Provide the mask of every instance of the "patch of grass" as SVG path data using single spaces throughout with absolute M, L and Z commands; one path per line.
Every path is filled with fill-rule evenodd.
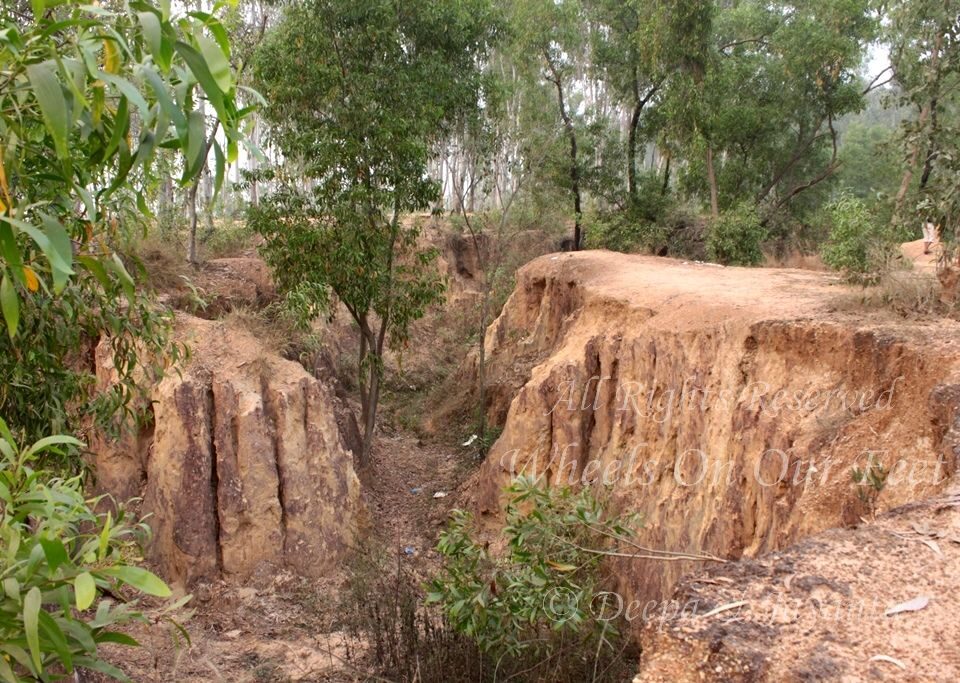
M 157 234 L 151 233 L 143 240 L 129 244 L 127 249 L 141 262 L 148 285 L 159 292 L 170 292 L 179 291 L 184 285 L 184 278 L 190 278 L 194 271 L 193 267 L 186 261 L 185 252 L 177 240 L 169 240 Z
M 764 252 L 764 261 L 762 265 L 769 268 L 797 269 L 823 272 L 828 271 L 827 266 L 823 262 L 819 254 L 811 254 L 802 252 L 797 249 L 791 249 L 782 255 L 778 255 L 770 253 Z
M 248 331 L 270 350 L 283 357 L 301 363 L 310 371 L 309 360 L 323 344 L 320 336 L 312 330 L 303 330 L 280 304 L 272 304 L 262 309 L 240 306 L 234 308 L 222 318 L 226 323 L 238 326 Z
M 236 257 L 247 254 L 256 248 L 256 235 L 245 220 L 215 220 L 213 226 L 213 231 L 202 233 L 199 240 L 199 252 L 202 260 Z
M 835 299 L 834 304 L 838 310 L 852 312 L 875 310 L 889 310 L 908 318 L 935 315 L 956 315 L 956 309 L 941 303 L 941 287 L 936 278 L 931 274 L 907 270 L 892 270 L 882 274 L 876 284 L 854 291 L 846 291 Z
M 289 680 L 287 676 L 283 674 L 282 668 L 275 660 L 267 660 L 258 664 L 253 670 L 253 678 L 258 683 L 284 683 Z

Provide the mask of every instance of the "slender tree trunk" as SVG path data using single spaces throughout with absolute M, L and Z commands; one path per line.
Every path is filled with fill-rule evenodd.
M 359 462 L 360 468 L 366 468 L 370 461 L 375 432 L 377 408 L 380 390 L 380 373 L 376 368 L 372 368 L 370 372 L 370 379 L 366 401 L 366 409 L 364 417 L 364 433 L 362 447 Z
M 476 211 L 476 184 L 474 175 L 475 171 L 475 165 L 471 160 L 470 177 L 469 202 L 469 211 L 472 213 Z
M 933 163 L 937 155 L 937 138 L 938 128 L 937 105 L 938 101 L 935 96 L 930 103 L 931 111 L 930 119 L 931 121 L 931 129 L 928 146 L 928 151 L 924 163 L 924 169 L 920 181 L 919 187 L 921 191 L 926 187 L 932 174 L 933 167 Z
M 206 164 L 201 176 L 203 187 L 203 201 L 205 210 L 204 214 L 205 222 L 205 231 L 203 239 L 201 241 L 205 243 L 207 239 L 211 236 L 214 230 L 213 215 L 214 210 L 213 203 L 213 180 L 209 169 Z
M 189 228 L 187 261 L 193 264 L 197 263 L 197 226 L 198 222 L 197 207 L 197 196 L 200 185 L 204 178 L 209 151 L 213 144 L 214 139 L 221 123 L 217 119 L 209 136 L 204 142 L 203 159 L 203 168 L 200 173 L 191 183 L 187 196 L 188 230 Z M 205 105 L 201 102 L 201 112 L 205 114 Z
M 391 234 L 389 247 L 388 268 L 387 300 L 380 312 L 378 328 L 375 333 L 369 322 L 368 312 L 359 315 L 351 311 L 361 330 L 361 356 L 360 361 L 361 391 L 363 412 L 364 434 L 359 463 L 362 469 L 369 464 L 374 440 L 383 368 L 383 356 L 388 328 L 391 323 L 391 311 L 395 280 L 395 251 L 399 234 L 400 209 L 396 206 L 389 226 Z M 373 210 L 370 206 L 370 222 L 376 221 Z M 369 379 L 367 385 L 363 384 L 364 375 Z
M 188 237 L 188 246 L 187 261 L 192 264 L 197 264 L 197 226 L 198 222 L 197 209 L 197 197 L 200 179 L 196 177 L 191 183 L 187 193 L 187 208 L 188 228 L 189 232 Z
M 718 189 L 714 166 L 714 158 L 712 145 L 708 140 L 706 150 L 706 169 L 710 192 L 711 210 L 711 217 L 716 220 L 719 216 L 719 212 Z
M 379 387 L 375 379 L 378 373 L 375 358 L 372 363 L 370 357 L 375 346 L 375 342 L 371 343 L 372 333 L 369 326 L 367 314 L 354 315 L 360 329 L 360 344 L 357 369 L 359 390 L 361 405 L 361 422 L 363 426 L 364 434 L 357 463 L 359 469 L 365 468 L 369 462 L 373 439 L 373 430 L 375 426 L 376 414 L 376 399 L 379 394 Z
M 634 83 L 634 93 L 635 101 L 629 124 L 628 135 L 628 192 L 632 200 L 637 196 L 637 161 L 636 163 L 638 129 L 642 113 L 646 105 L 662 85 L 662 80 L 652 85 L 649 91 L 641 97 L 639 86 L 639 82 L 635 76 Z
M 251 179 L 249 198 L 251 207 L 257 207 L 259 203 L 259 192 L 258 183 L 255 177 Z M 251 142 L 255 147 L 259 147 L 259 121 L 255 114 L 251 134 Z M 258 169 L 259 164 L 255 154 L 250 154 L 248 160 L 248 169 L 251 173 L 255 173 Z
M 628 144 L 627 153 L 628 157 L 627 161 L 628 165 L 628 192 L 631 200 L 635 200 L 637 196 L 637 188 L 636 149 L 638 128 L 643 106 L 639 98 L 635 103 L 630 122 L 628 132 Z
M 478 377 L 479 390 L 478 403 L 479 408 L 478 425 L 478 436 L 485 442 L 487 427 L 486 402 L 486 368 L 485 335 L 487 324 L 488 303 L 491 295 L 491 285 L 492 273 L 484 273 L 485 282 L 482 296 L 479 332 Z
M 921 145 L 920 136 L 913 144 L 899 189 L 895 197 L 894 208 L 891 220 L 891 225 L 896 225 L 900 221 L 903 205 L 912 182 L 914 170 L 918 163 Z M 936 36 L 931 50 L 930 69 L 928 76 L 929 85 L 934 85 L 938 79 L 940 54 L 945 34 L 941 31 Z M 923 106 L 917 120 L 917 127 L 920 132 L 924 130 L 927 120 L 931 117 L 932 106 L 936 101 L 935 96 Z
M 557 92 L 560 115 L 569 141 L 570 155 L 570 171 L 571 191 L 573 196 L 575 220 L 572 251 L 580 250 L 582 241 L 582 201 L 580 185 L 580 175 L 578 153 L 578 141 L 573 121 L 566 107 L 565 96 L 562 80 L 555 66 L 547 55 L 547 63 L 552 75 Z
M 454 194 L 453 201 L 453 205 L 451 209 L 452 213 L 463 213 L 463 198 L 462 185 L 460 181 L 460 166 L 459 153 L 455 149 L 452 154 L 450 166 L 452 187 Z
M 574 208 L 575 218 L 573 244 L 573 251 L 580 251 L 582 244 L 582 200 L 580 186 L 580 178 L 578 161 L 577 138 L 571 127 L 569 134 L 570 138 L 571 174 L 571 186 L 574 199 Z
M 167 214 L 171 211 L 173 202 L 173 182 L 171 177 L 167 175 L 162 184 L 161 203 L 161 211 L 163 214 Z
M 665 196 L 667 194 L 669 187 L 671 167 L 671 155 L 668 149 L 665 156 L 665 165 L 661 190 L 661 196 Z

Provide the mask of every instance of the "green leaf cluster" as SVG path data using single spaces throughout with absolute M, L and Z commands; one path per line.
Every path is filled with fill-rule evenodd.
M 79 267 L 104 280 L 104 269 L 122 273 L 109 250 L 123 224 L 149 215 L 142 188 L 158 148 L 178 149 L 186 155 L 180 182 L 185 184 L 200 172 L 206 151 L 205 123 L 198 107 L 201 98 L 211 103 L 229 139 L 228 157 L 235 157 L 239 123 L 244 112 L 237 110 L 229 62 L 229 44 L 225 31 L 215 16 L 197 11 L 181 17 L 171 17 L 169 2 L 158 7 L 141 0 L 113 10 L 69 0 L 55 2 L 36 0 L 30 20 L 8 9 L 0 12 L 0 240 L 4 319 L 11 338 L 17 333 L 19 300 L 41 290 L 59 295 Z
M 747 266 L 759 265 L 763 260 L 762 244 L 768 233 L 762 224 L 755 205 L 748 201 L 740 204 L 734 208 L 723 213 L 708 229 L 706 240 L 707 254 L 711 259 L 724 264 Z
M 602 586 L 600 569 L 603 553 L 631 535 L 637 521 L 608 514 L 603 505 L 586 487 L 576 492 L 568 487 L 552 487 L 530 477 L 520 477 L 506 490 L 510 496 L 502 538 L 507 549 L 499 556 L 474 535 L 470 513 L 455 511 L 446 530 L 441 535 L 436 549 L 443 557 L 443 571 L 429 584 L 428 603 L 438 604 L 456 630 L 472 638 L 482 650 L 498 657 L 531 654 L 550 656 L 563 641 L 569 646 L 574 642 L 592 651 L 598 645 L 611 648 L 618 638 L 617 623 L 607 605 L 596 603 Z
M 180 184 L 189 184 L 201 171 L 207 149 L 207 131 L 201 107 L 210 104 L 228 141 L 217 160 L 234 159 L 242 121 L 250 109 L 238 109 L 227 32 L 213 12 L 172 13 L 170 3 L 139 0 L 102 6 L 71 0 L 36 0 L 28 5 L 11 2 L 0 7 L 0 304 L 4 333 L 0 339 L 0 368 L 7 380 L 0 391 L 0 408 L 18 434 L 35 438 L 50 431 L 71 430 L 81 401 L 92 384 L 91 365 L 84 357 L 100 337 L 109 340 L 121 387 L 84 409 L 100 418 L 131 407 L 138 348 L 146 356 L 167 351 L 169 316 L 155 311 L 136 289 L 130 261 L 118 255 L 119 248 L 145 228 L 151 216 L 146 197 L 159 149 L 183 152 Z
M 52 478 L 36 466 L 42 453 L 62 453 L 63 449 L 83 446 L 79 441 L 67 436 L 48 436 L 27 447 L 19 447 L 6 424 L 0 419 L 0 502 L 3 516 L 0 537 L 0 680 L 11 683 L 58 680 L 80 668 L 101 672 L 119 681 L 129 680 L 121 670 L 103 659 L 98 648 L 107 643 L 136 646 L 136 641 L 116 628 L 127 621 L 142 619 L 135 600 L 120 599 L 123 594 L 131 592 L 163 598 L 171 596 L 171 590 L 155 575 L 131 564 L 148 529 L 144 524 L 130 524 L 123 512 L 99 514 L 93 509 L 99 501 L 84 498 L 81 478 Z M 169 608 L 179 608 L 183 601 Z
M 868 207 L 864 200 L 851 195 L 843 195 L 827 207 L 831 227 L 828 240 L 823 246 L 821 252 L 824 263 L 843 274 L 849 280 L 862 283 L 876 282 L 893 254 L 899 239 L 886 221 L 881 221 Z

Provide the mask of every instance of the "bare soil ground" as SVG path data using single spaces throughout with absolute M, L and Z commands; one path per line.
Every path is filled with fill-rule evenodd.
M 960 660 L 955 647 L 960 631 L 958 620 L 957 563 L 960 558 L 960 489 L 938 498 L 904 506 L 853 529 L 835 529 L 810 538 L 782 552 L 729 564 L 683 581 L 674 596 L 678 610 L 664 610 L 665 618 L 652 619 L 642 639 L 652 654 L 644 661 L 637 682 L 671 681 L 914 681 L 959 680 Z
M 901 245 L 901 253 L 904 259 L 911 265 L 913 269 L 919 272 L 934 274 L 936 273 L 938 259 L 942 256 L 942 245 L 939 243 L 933 244 L 927 253 L 924 253 L 925 245 L 923 239 L 910 242 Z
M 867 326 L 880 331 L 887 328 L 898 337 L 914 339 L 955 349 L 960 338 L 960 324 L 955 320 L 942 317 L 934 311 L 924 314 L 920 310 L 909 316 L 894 308 L 868 305 L 869 288 L 845 284 L 838 274 L 786 268 L 723 267 L 717 264 L 599 251 L 571 253 L 545 257 L 570 270 L 572 278 L 589 283 L 589 289 L 602 299 L 641 307 L 651 291 L 656 291 L 658 300 L 666 300 L 674 313 L 659 311 L 655 321 L 658 326 L 686 329 L 735 318 L 766 319 L 825 319 L 845 323 L 853 327 Z M 931 273 L 917 273 L 927 275 L 933 288 L 937 281 Z M 555 267 L 541 259 L 541 270 Z M 909 317 L 909 324 L 904 324 L 904 317 Z

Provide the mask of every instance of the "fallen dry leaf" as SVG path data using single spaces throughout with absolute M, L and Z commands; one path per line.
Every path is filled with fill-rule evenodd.
M 702 615 L 703 618 L 708 618 L 717 614 L 741 607 L 747 604 L 747 600 L 740 600 L 717 607 Z
M 907 669 L 906 664 L 899 660 L 889 656 L 885 655 L 875 655 L 870 658 L 870 662 L 885 662 L 896 666 L 901 669 Z
M 932 540 L 927 539 L 923 539 L 922 542 L 926 545 L 938 555 L 942 557 L 944 556 L 937 542 Z
M 694 579 L 693 583 L 698 583 L 716 585 L 723 585 L 732 584 L 733 580 L 726 577 L 718 577 L 713 579 L 709 578 L 702 577 Z
M 885 616 L 891 616 L 905 612 L 912 612 L 922 610 L 929 604 L 930 598 L 926 596 L 918 596 L 918 597 L 903 603 L 893 606 L 886 610 Z

